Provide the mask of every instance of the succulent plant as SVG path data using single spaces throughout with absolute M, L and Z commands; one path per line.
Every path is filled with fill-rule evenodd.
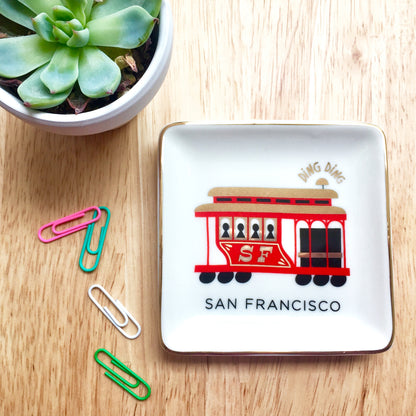
M 114 55 L 114 49 L 120 55 L 131 49 L 137 48 L 145 43 L 149 37 L 157 20 L 162 0 L 0 0 L 0 14 L 12 21 L 30 30 L 29 35 L 0 38 L 0 77 L 13 79 L 18 78 L 24 79 L 16 91 L 26 106 L 37 109 L 44 109 L 56 106 L 65 101 L 77 83 L 82 93 L 89 98 L 99 98 L 113 94 L 119 86 L 121 79 L 120 67 L 110 56 Z

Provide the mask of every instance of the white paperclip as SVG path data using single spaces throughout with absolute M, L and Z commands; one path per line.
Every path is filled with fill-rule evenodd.
M 108 318 L 117 329 L 120 332 L 128 339 L 134 339 L 138 337 L 141 332 L 141 328 L 139 324 L 133 317 L 126 309 L 121 302 L 111 297 L 111 296 L 101 285 L 95 284 L 90 287 L 88 291 L 88 296 L 102 313 Z M 120 323 L 117 320 L 106 306 L 102 307 L 92 295 L 92 291 L 94 288 L 99 289 L 108 299 L 115 307 L 120 313 L 123 316 L 124 322 Z M 134 323 L 138 330 L 134 335 L 130 335 L 126 333 L 123 329 L 129 322 L 129 320 Z

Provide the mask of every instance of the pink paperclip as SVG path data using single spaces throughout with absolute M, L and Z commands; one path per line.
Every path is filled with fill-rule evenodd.
M 41 242 L 45 243 L 49 243 L 58 239 L 76 232 L 87 228 L 89 224 L 93 223 L 99 220 L 101 216 L 101 211 L 97 206 L 93 206 L 83 210 L 62 218 L 49 223 L 44 225 L 39 229 L 38 233 L 38 237 Z M 57 231 L 56 227 L 60 225 L 65 224 L 82 217 L 88 212 L 93 210 L 97 210 L 97 216 L 90 220 L 80 224 L 68 228 L 61 231 Z M 45 239 L 41 236 L 44 229 L 51 227 L 52 233 L 56 236 L 49 239 Z

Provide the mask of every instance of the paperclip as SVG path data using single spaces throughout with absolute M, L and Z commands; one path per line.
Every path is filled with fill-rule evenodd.
M 66 236 L 86 228 L 91 224 L 99 220 L 101 216 L 101 212 L 99 208 L 95 206 L 93 206 L 83 210 L 62 218 L 49 223 L 42 226 L 38 231 L 38 237 L 41 242 L 45 243 L 49 243 L 58 239 Z M 60 231 L 55 230 L 57 226 L 68 223 L 74 220 L 81 218 L 88 212 L 94 210 L 95 210 L 97 215 L 92 219 L 83 223 L 76 225 Z M 44 229 L 51 227 L 52 233 L 56 236 L 49 239 L 45 239 L 41 236 Z
M 102 313 L 110 320 L 119 332 L 121 332 L 126 338 L 130 339 L 134 339 L 138 337 L 141 332 L 141 328 L 139 324 L 133 317 L 126 309 L 120 301 L 114 299 L 101 285 L 95 284 L 90 287 L 88 291 L 88 296 Z M 92 291 L 94 288 L 98 289 L 102 292 L 121 314 L 125 320 L 123 323 L 119 323 L 107 307 L 102 307 L 92 295 Z M 122 328 L 128 325 L 129 320 L 133 322 L 137 328 L 137 332 L 133 335 L 128 335 Z
M 90 272 L 94 271 L 97 267 L 100 260 L 101 255 L 109 223 L 111 214 L 109 209 L 103 206 L 100 206 L 99 209 L 107 213 L 107 218 L 104 226 L 101 227 L 99 241 L 98 246 L 96 250 L 91 249 L 91 241 L 95 224 L 94 222 L 88 226 L 86 234 L 81 252 L 79 260 L 79 265 L 81 269 L 85 272 Z M 96 255 L 96 260 L 94 265 L 90 268 L 85 267 L 83 264 L 83 260 L 85 255 L 85 251 L 92 255 Z M 95 211 L 93 218 L 98 214 Z
M 107 370 L 104 374 L 111 379 L 135 398 L 141 401 L 145 400 L 149 397 L 151 393 L 151 389 L 148 383 L 147 383 L 140 377 L 124 364 L 108 351 L 104 348 L 100 348 L 95 352 L 94 357 L 97 363 Z M 101 352 L 112 358 L 111 359 L 111 363 L 115 366 L 122 370 L 131 377 L 135 379 L 135 385 L 126 380 L 100 360 L 97 355 Z M 142 397 L 134 393 L 131 389 L 140 386 L 138 385 L 143 384 L 147 389 L 147 394 Z

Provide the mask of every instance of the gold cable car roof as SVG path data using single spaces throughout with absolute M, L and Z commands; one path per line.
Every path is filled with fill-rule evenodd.
M 223 197 L 228 196 L 232 197 L 236 196 L 249 197 L 260 197 L 283 198 L 304 198 L 325 199 L 338 198 L 337 192 L 329 189 L 318 189 L 280 188 L 270 188 L 248 187 L 214 187 L 208 192 L 208 196 L 217 197 Z
M 332 206 L 312 205 L 304 204 L 300 205 L 276 203 L 263 203 L 255 201 L 246 203 L 236 202 L 219 202 L 203 204 L 195 208 L 195 212 L 237 212 L 246 213 L 250 212 L 254 213 L 259 212 L 267 213 L 300 214 L 314 214 L 345 215 L 345 210 L 341 208 Z M 338 198 L 337 192 L 327 189 L 310 189 L 288 188 L 269 188 L 247 187 L 214 187 L 207 194 L 212 197 L 244 197 L 267 198 L 278 198 L 294 199 L 298 198 L 307 199 L 329 199 Z
M 195 208 L 195 212 L 230 212 L 249 213 L 247 212 L 256 213 L 271 213 L 304 214 L 316 214 L 345 215 L 345 210 L 341 208 L 332 206 L 302 205 L 276 204 L 246 203 L 209 203 L 200 205 Z

